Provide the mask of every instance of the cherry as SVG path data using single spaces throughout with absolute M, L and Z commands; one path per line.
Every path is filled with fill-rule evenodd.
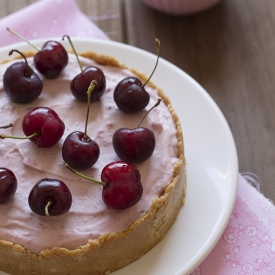
M 22 127 L 23 131 L 26 136 L 25 137 L 11 136 L 0 134 L 0 139 L 10 138 L 19 139 L 29 139 L 33 142 L 39 147 L 50 147 L 56 144 L 60 140 L 63 135 L 65 128 L 64 122 L 60 118 L 55 111 L 50 108 L 46 107 L 37 107 L 28 111 L 25 115 L 22 122 Z
M 72 204 L 72 196 L 70 191 L 67 185 L 63 182 L 59 180 L 49 178 L 45 178 L 38 181 L 32 188 L 29 195 L 28 200 L 29 205 L 32 211 L 37 214 L 43 216 L 55 216 L 63 214 L 69 211 Z
M 139 172 L 137 168 L 133 164 L 125 162 L 120 161 L 107 164 L 102 171 L 101 175 L 101 179 L 103 182 L 107 182 L 107 185 L 103 187 L 103 191 L 102 194 L 103 200 L 109 207 L 117 209 L 122 209 L 130 207 L 136 204 L 142 197 L 143 189 L 141 182 L 141 177 Z
M 106 87 L 106 83 L 105 76 L 101 69 L 98 69 L 100 68 L 93 66 L 89 66 L 91 67 L 88 67 L 84 70 L 71 81 L 70 86 L 72 93 L 74 97 L 82 101 L 86 101 L 87 99 L 86 94 L 87 88 L 92 80 L 95 79 L 97 80 L 98 84 L 94 92 L 91 97 L 91 101 L 93 102 L 99 100 L 105 91 Z
M 141 198 L 143 193 L 143 189 L 141 181 L 141 176 L 139 171 L 135 165 L 122 161 L 118 161 L 107 164 L 103 169 L 101 175 L 101 182 L 86 176 L 74 170 L 66 164 L 67 168 L 76 174 L 86 179 L 103 185 L 102 198 L 105 204 L 110 207 L 114 209 L 125 209 L 130 207 L 136 204 Z
M 25 38 L 16 32 L 8 28 L 7 30 L 26 42 L 38 51 L 34 57 L 34 64 L 37 70 L 48 79 L 52 79 L 57 78 L 63 69 L 67 66 L 68 62 L 68 55 L 63 45 L 56 41 L 52 41 L 52 40 L 45 42 L 41 49 L 37 48 L 36 46 L 32 44 Z
M 149 159 L 153 153 L 155 146 L 155 136 L 153 132 L 149 129 L 144 127 L 138 127 L 144 119 L 152 109 L 158 106 L 161 100 L 159 99 L 157 103 L 144 115 L 138 124 L 135 129 L 122 128 L 118 129 L 113 135 L 113 139 L 112 140 L 114 149 L 119 158 L 125 161 L 135 163 L 139 163 L 145 161 Z
M 93 102 L 98 101 L 105 91 L 106 89 L 106 81 L 105 76 L 102 70 L 99 68 L 95 66 L 90 66 L 83 70 L 82 66 L 80 62 L 77 54 L 69 36 L 66 35 L 62 38 L 67 37 L 77 58 L 79 66 L 80 66 L 81 73 L 74 77 L 71 82 L 70 84 L 70 88 L 73 95 L 73 96 L 81 101 L 87 101 L 87 91 L 90 84 L 92 80 L 96 80 L 97 84 L 91 96 L 91 102 Z
M 33 142 L 39 147 L 50 147 L 56 144 L 60 140 L 63 135 L 65 129 L 65 125 L 58 115 L 53 109 L 46 107 L 37 107 L 27 112 L 23 119 L 22 126 L 23 131 L 26 136 L 31 135 L 34 133 L 38 134 L 30 139 Z
M 85 169 L 89 168 L 96 163 L 98 159 L 100 154 L 100 150 L 98 144 L 87 136 L 85 139 L 84 133 L 79 131 L 75 131 L 67 136 L 63 144 L 62 151 L 62 156 L 64 161 L 68 163 L 71 167 L 79 169 Z
M 28 103 L 32 101 L 38 97 L 41 93 L 43 88 L 43 84 L 41 80 L 38 76 L 29 65 L 24 55 L 19 51 L 14 49 L 9 52 L 9 55 L 12 55 L 13 52 L 17 52 L 24 58 L 25 62 L 17 62 L 8 67 L 4 74 L 3 79 L 3 83 L 4 89 L 10 99 L 15 102 L 20 103 Z
M 62 147 L 62 156 L 64 161 L 74 168 L 81 169 L 86 169 L 90 167 L 97 162 L 99 157 L 100 151 L 98 144 L 87 136 L 87 128 L 89 113 L 90 100 L 91 94 L 94 89 L 96 85 L 96 81 L 94 79 L 91 83 L 88 89 L 88 106 L 87 111 L 85 128 L 85 132 L 76 131 L 68 135 L 65 140 Z
M 157 60 L 153 71 L 149 77 L 144 84 L 136 77 L 132 76 L 131 77 L 127 77 L 120 81 L 115 88 L 114 93 L 114 100 L 118 108 L 122 111 L 126 113 L 135 113 L 140 111 L 144 109 L 148 105 L 150 98 L 148 93 L 144 88 L 151 78 L 154 73 L 158 63 L 159 58 L 160 46 L 160 41 L 157 39 L 155 39 L 157 47 Z
M 48 79 L 53 79 L 58 77 L 61 72 L 66 66 L 68 63 L 68 55 L 64 47 L 59 42 L 53 41 L 47 41 L 42 47 L 42 48 L 39 52 L 38 51 L 34 57 L 34 63 L 37 70 Z
M 119 109 L 125 113 L 134 113 L 144 109 L 148 104 L 150 99 L 150 97 L 148 93 L 144 88 L 144 86 L 142 86 L 142 82 L 136 77 L 132 76 L 131 77 L 127 77 L 120 81 L 117 85 L 114 91 L 114 98 L 115 102 Z
M 13 197 L 17 189 L 17 179 L 13 172 L 10 170 L 6 168 L 2 167 L 0 167 L 0 204 L 4 203 Z

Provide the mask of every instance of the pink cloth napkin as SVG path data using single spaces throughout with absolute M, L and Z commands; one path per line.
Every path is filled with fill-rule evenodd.
M 261 194 L 256 188 L 251 186 L 245 178 L 249 180 L 250 176 L 239 175 L 238 188 L 235 206 L 232 213 L 231 218 L 221 238 L 212 251 L 199 267 L 194 270 L 191 275 L 275 275 L 275 206 Z
M 221 238 L 213 250 L 205 260 L 190 275 L 275 275 L 275 209 L 274 205 L 252 186 L 248 182 L 241 174 L 239 178 L 236 202 L 231 218 L 226 229 Z M 2 46 L 20 41 L 20 39 L 6 31 L 7 27 L 13 29 L 29 39 L 52 37 L 61 37 L 65 34 L 72 36 L 97 38 L 102 39 L 110 39 L 83 14 L 73 0 L 41 0 L 25 8 L 0 20 L 0 35 L 1 37 L 0 46 Z
M 26 38 L 31 40 L 40 38 L 57 37 L 61 38 L 65 35 L 80 37 L 105 39 L 109 39 L 107 35 L 88 19 L 80 10 L 76 3 L 72 0 L 42 0 L 26 7 L 0 20 L 0 46 L 4 46 L 13 43 L 20 42 L 21 40 L 6 30 L 7 27 L 18 32 Z

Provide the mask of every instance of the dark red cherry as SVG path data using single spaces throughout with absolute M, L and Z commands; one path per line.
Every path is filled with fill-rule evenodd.
M 2 167 L 0 167 L 0 204 L 4 203 L 13 197 L 17 189 L 17 179 L 13 172 L 10 170 L 6 168 Z
M 143 192 L 143 187 L 141 181 L 141 176 L 139 171 L 135 165 L 122 161 L 118 161 L 107 164 L 103 169 L 101 175 L 101 181 L 96 180 L 92 178 L 86 176 L 78 172 L 72 168 L 66 163 L 66 167 L 71 171 L 79 176 L 88 180 L 103 185 L 102 198 L 106 205 L 114 209 L 125 209 L 130 207 L 134 205 L 141 199 Z
M 60 118 L 56 112 L 50 108 L 46 107 L 37 107 L 32 109 L 26 113 L 23 119 L 22 124 L 22 128 L 25 135 L 28 136 L 32 135 L 36 132 L 38 134 L 33 137 L 29 139 L 34 143 L 39 147 L 50 147 L 56 144 L 60 140 L 63 135 L 65 128 L 64 122 Z
M 27 42 L 27 43 L 38 51 L 34 57 L 34 64 L 37 70 L 43 75 L 47 78 L 52 79 L 56 78 L 66 66 L 68 63 L 68 55 L 64 47 L 58 42 L 50 40 L 45 43 L 42 47 L 42 49 L 40 49 L 33 44 L 24 37 L 15 31 L 9 28 L 7 28 L 8 31 L 18 37 L 22 40 Z
M 34 57 L 34 63 L 37 70 L 48 79 L 53 79 L 58 77 L 61 72 L 66 66 L 68 63 L 68 55 L 63 45 L 58 42 L 54 41 L 47 41 L 42 47 L 42 49 L 38 51 Z
M 140 173 L 137 168 L 133 164 L 121 161 L 117 161 L 109 164 L 104 167 L 101 174 L 101 178 L 102 182 L 106 182 L 108 184 L 103 187 L 102 196 L 103 200 L 105 204 L 112 208 L 117 209 L 123 209 L 128 208 L 136 204 L 141 198 L 143 193 L 143 189 L 141 181 L 141 177 Z
M 145 161 L 150 158 L 153 153 L 155 146 L 155 136 L 153 132 L 149 129 L 144 127 L 139 127 L 142 122 L 147 115 L 156 107 L 160 104 L 161 100 L 159 99 L 156 104 L 149 109 L 141 119 L 135 129 L 123 128 L 117 129 L 112 138 L 113 147 L 118 157 L 122 160 L 127 161 L 133 163 L 139 163 Z
M 140 111 L 144 109 L 149 103 L 150 97 L 148 93 L 145 89 L 146 84 L 148 83 L 154 73 L 158 63 L 160 50 L 160 42 L 157 38 L 155 40 L 157 47 L 157 58 L 155 66 L 151 74 L 147 80 L 143 83 L 136 77 L 133 76 L 127 77 L 119 82 L 115 88 L 113 97 L 116 104 L 119 109 L 125 113 L 135 113 Z
M 84 133 L 79 131 L 75 131 L 67 136 L 63 144 L 62 149 L 62 156 L 64 161 L 70 166 L 76 169 L 86 169 L 90 167 L 96 163 L 98 159 L 100 154 L 100 150 L 98 144 L 87 136 L 85 139 Z
M 8 67 L 4 74 L 3 79 L 3 83 L 4 89 L 10 99 L 11 100 L 18 103 L 28 103 L 32 101 L 38 97 L 41 93 L 43 88 L 43 84 L 41 80 L 38 76 L 29 65 L 25 57 L 22 53 L 17 50 L 11 50 L 9 53 L 10 56 L 14 51 L 19 53 L 23 57 L 25 61 L 20 61 L 15 63 Z
M 86 169 L 90 167 L 95 164 L 99 157 L 100 151 L 98 144 L 90 138 L 87 134 L 87 130 L 89 114 L 91 94 L 92 94 L 97 84 L 97 80 L 93 80 L 90 84 L 86 93 L 86 96 L 88 100 L 88 104 L 86 118 L 85 129 L 84 133 L 79 131 L 74 132 L 68 135 L 63 144 L 62 149 L 62 156 L 64 161 L 70 166 L 77 169 Z
M 127 77 L 119 82 L 116 87 L 114 91 L 114 100 L 120 110 L 126 113 L 134 113 L 144 109 L 148 104 L 150 99 L 150 97 L 148 93 L 143 86 L 142 82 L 137 78 L 135 77 Z
M 72 93 L 74 97 L 82 101 L 86 101 L 88 100 L 87 96 L 87 92 L 91 82 L 95 80 L 97 84 L 94 88 L 89 100 L 92 102 L 98 101 L 105 91 L 106 87 L 106 81 L 105 76 L 102 70 L 96 66 L 92 66 L 88 67 L 84 70 L 83 69 L 77 53 L 73 44 L 70 38 L 70 36 L 66 35 L 64 35 L 62 39 L 67 38 L 77 59 L 81 72 L 81 73 L 74 77 L 70 84 L 70 88 Z
M 150 158 L 154 150 L 155 146 L 155 135 L 150 129 L 142 127 L 131 129 L 125 128 L 121 128 L 116 131 L 113 136 L 112 140 L 114 149 L 118 157 L 122 160 L 134 163 L 139 163 L 145 161 Z
M 97 67 L 93 66 L 89 66 L 91 67 L 88 67 L 79 74 L 76 76 L 74 78 L 71 82 L 70 86 L 72 94 L 78 99 L 82 101 L 87 101 L 87 91 L 90 84 L 92 80 L 96 80 L 97 84 L 93 91 L 91 95 L 91 102 L 95 102 L 95 101 L 99 100 L 105 91 L 106 87 L 106 81 L 105 76 L 102 70 Z
M 30 207 L 33 212 L 39 215 L 44 216 L 55 216 L 63 214 L 69 211 L 72 204 L 72 196 L 70 191 L 68 187 L 65 183 L 61 181 L 56 179 L 44 178 L 37 182 L 32 188 L 28 198 L 28 202 Z

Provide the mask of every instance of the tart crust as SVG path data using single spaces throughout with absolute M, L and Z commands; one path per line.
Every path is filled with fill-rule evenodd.
M 89 240 L 87 244 L 73 250 L 60 247 L 56 247 L 35 253 L 19 245 L 4 240 L 0 240 L 0 269 L 13 275 L 46 275 L 50 274 L 67 275 L 103 275 L 108 274 L 125 266 L 139 259 L 156 245 L 161 242 L 176 219 L 179 211 L 184 203 L 186 188 L 186 175 L 183 138 L 182 131 L 179 120 L 171 105 L 169 100 L 164 93 L 150 82 L 148 84 L 157 89 L 160 97 L 167 106 L 173 118 L 177 130 L 179 159 L 174 167 L 173 178 L 164 191 L 163 195 L 153 201 L 151 206 L 146 213 L 137 220 L 123 232 L 110 233 L 102 235 L 97 239 Z M 127 68 L 111 57 L 89 52 L 80 55 L 94 60 L 98 63 L 104 65 L 110 65 L 125 68 Z M 133 70 L 140 78 L 145 79 L 144 75 Z M 34 52 L 24 52 L 28 56 L 33 56 Z

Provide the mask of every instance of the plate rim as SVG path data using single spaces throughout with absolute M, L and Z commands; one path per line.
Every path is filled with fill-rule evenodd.
M 220 222 L 220 225 L 216 232 L 215 236 L 212 236 L 211 240 L 207 240 L 205 244 L 189 263 L 186 264 L 176 275 L 184 275 L 189 273 L 193 271 L 207 256 L 215 246 L 219 240 L 226 227 L 229 220 L 234 207 L 237 192 L 238 172 L 238 160 L 236 147 L 233 135 L 227 122 L 222 112 L 211 96 L 207 92 L 198 82 L 180 68 L 168 61 L 160 57 L 159 62 L 164 64 L 172 68 L 178 72 L 178 73 L 183 74 L 185 78 L 198 88 L 202 94 L 212 106 L 215 110 L 219 116 L 227 132 L 229 139 L 231 139 L 232 145 L 234 149 L 232 153 L 232 158 L 235 163 L 233 171 L 235 180 L 234 186 L 232 186 L 231 192 L 232 199 L 228 203 L 227 210 L 224 214 Z M 109 46 L 114 46 L 124 49 L 130 49 L 144 55 L 155 59 L 156 55 L 154 54 L 134 46 L 125 44 L 120 42 L 108 40 L 102 40 L 90 38 L 71 37 L 75 43 L 94 43 L 100 45 L 105 44 Z M 21 49 L 30 49 L 30 47 L 25 41 L 20 42 L 4 46 L 0 48 L 0 55 L 5 51 L 8 53 L 12 48 L 17 47 Z M 62 38 L 54 37 L 47 38 L 41 38 L 33 40 L 29 40 L 35 45 L 40 46 L 47 40 L 55 40 L 60 42 L 68 47 L 68 41 L 62 41 Z M 12 57 L 7 56 L 7 60 L 12 59 Z M 5 60 L 0 57 L 1 62 Z

